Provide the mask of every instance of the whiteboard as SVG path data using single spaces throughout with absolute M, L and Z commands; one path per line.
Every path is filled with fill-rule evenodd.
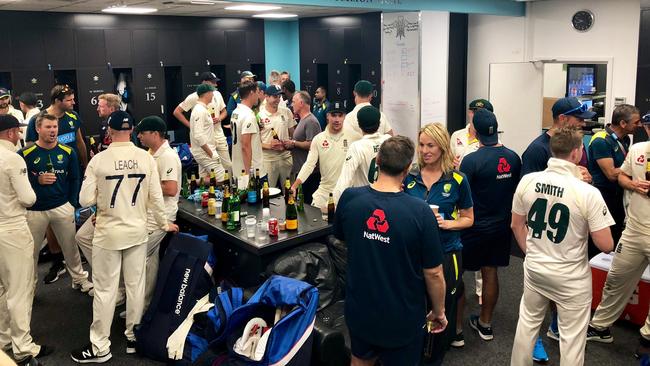
M 521 156 L 529 144 L 542 133 L 543 79 L 543 68 L 531 62 L 521 63 L 490 63 L 489 78 L 489 99 L 494 108 L 499 126 L 499 131 L 503 131 L 500 138 L 504 145 L 513 150 Z
M 420 124 L 420 97 L 419 93 L 420 59 L 420 16 L 418 12 L 399 12 L 395 13 L 382 13 L 382 110 L 388 118 L 396 135 L 407 136 L 416 142 Z

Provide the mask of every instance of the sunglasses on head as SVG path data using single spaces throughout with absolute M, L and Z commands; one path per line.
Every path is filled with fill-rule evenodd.
M 570 115 L 571 113 L 578 112 L 584 112 L 588 111 L 589 106 L 586 104 L 580 103 L 580 105 L 574 108 L 562 113 L 562 114 L 566 115 Z
M 62 85 L 60 90 L 57 92 L 56 96 L 57 98 L 55 99 L 62 99 L 65 95 L 71 91 L 71 89 L 69 85 L 67 84 L 63 84 L 65 85 Z
M 644 124 L 650 124 L 650 113 L 645 115 L 641 118 L 641 122 Z

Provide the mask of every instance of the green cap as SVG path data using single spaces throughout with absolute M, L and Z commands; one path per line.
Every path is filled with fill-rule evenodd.
M 373 133 L 377 131 L 380 125 L 380 121 L 381 115 L 379 110 L 375 107 L 370 105 L 362 108 L 358 111 L 357 116 L 358 123 L 361 130 L 366 133 Z
M 139 122 L 135 129 L 137 133 L 148 131 L 159 131 L 165 133 L 167 129 L 166 124 L 162 118 L 154 115 L 155 116 L 150 116 L 146 117 Z
M 200 96 L 208 92 L 217 90 L 212 85 L 208 84 L 199 84 L 197 87 L 196 91 L 198 96 Z
M 360 80 L 356 84 L 355 83 L 354 90 L 358 95 L 362 97 L 366 97 L 371 95 L 373 91 L 373 87 L 371 83 L 369 81 L 365 80 Z
M 469 105 L 469 109 L 475 111 L 479 109 L 484 108 L 490 111 L 490 112 L 494 112 L 493 106 L 492 105 L 488 100 L 482 99 L 477 99 L 472 101 Z

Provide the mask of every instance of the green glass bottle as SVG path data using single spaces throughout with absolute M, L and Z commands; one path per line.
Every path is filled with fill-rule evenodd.
M 50 154 L 49 156 L 48 154 L 48 162 L 46 164 L 46 172 L 54 174 L 55 172 L 53 166 L 53 165 Z
M 297 202 L 296 200 L 297 208 L 298 212 L 304 212 L 304 194 L 302 188 L 302 184 L 299 184 L 297 190 Z
M 240 210 L 241 206 L 240 202 L 240 198 L 238 194 L 233 194 L 235 195 L 231 195 L 229 202 L 229 208 L 228 221 L 226 227 L 227 230 L 232 231 L 240 229 L 241 225 L 240 220 Z
M 181 191 L 180 193 L 181 197 L 186 198 L 189 196 L 189 192 L 188 194 L 190 184 L 187 175 L 187 173 L 184 173 L 183 176 L 183 182 L 181 187 Z

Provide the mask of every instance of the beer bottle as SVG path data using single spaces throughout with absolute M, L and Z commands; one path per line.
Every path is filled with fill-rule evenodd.
M 230 183 L 229 171 L 227 170 L 225 170 L 224 177 L 224 181 L 222 183 L 224 187 L 229 185 Z
M 286 208 L 285 221 L 286 219 L 286 230 L 294 231 L 298 229 L 298 222 L 297 209 L 293 195 L 290 194 Z
M 183 176 L 183 180 L 180 193 L 181 197 L 186 198 L 189 196 L 188 190 L 190 189 L 190 184 L 187 175 L 187 173 L 184 173 Z
M 93 156 L 99 153 L 99 148 L 98 144 L 95 140 L 93 136 L 92 135 L 89 139 L 90 149 L 92 157 Z
M 273 139 L 275 140 L 279 140 L 279 137 L 277 133 L 274 128 L 271 128 L 272 136 Z
M 241 207 L 239 197 L 237 194 L 231 196 L 229 203 L 229 215 L 226 227 L 227 230 L 232 231 L 237 230 L 241 227 L 240 220 L 240 209 Z
M 221 220 L 224 225 L 228 222 L 229 216 L 229 208 L 230 198 L 229 185 L 225 185 L 224 188 L 224 192 L 222 206 Z
M 242 202 L 246 202 L 247 198 L 247 193 L 248 185 L 244 185 L 243 183 L 244 183 L 243 177 L 247 175 L 245 169 L 242 169 L 240 177 L 240 179 L 242 179 L 241 183 L 238 182 L 237 187 L 237 191 L 239 195 L 240 204 Z
M 262 188 L 261 185 L 260 175 L 259 168 L 256 168 L 255 171 L 256 182 L 258 191 Z
M 216 175 L 214 169 L 211 169 L 210 174 L 210 186 L 216 186 L 217 184 L 216 179 Z
M 270 208 L 270 196 L 268 182 L 265 181 L 263 185 L 262 194 L 262 202 L 263 208 Z
M 51 173 L 53 174 L 55 173 L 52 161 L 50 155 L 48 155 L 48 162 L 46 164 L 46 169 L 47 173 Z
M 203 177 L 200 177 L 199 183 L 199 187 L 201 190 L 205 190 L 205 183 Z
M 252 168 L 251 167 L 251 172 L 249 178 L 249 182 L 247 196 L 247 202 L 250 204 L 256 204 L 258 200 L 258 189 L 256 179 Z
M 332 193 L 329 193 L 328 203 L 327 208 L 327 220 L 330 224 L 334 222 L 335 212 L 335 205 Z
M 298 212 L 303 212 L 304 210 L 304 194 L 302 188 L 302 184 L 299 184 L 297 190 L 297 206 Z
M 191 178 L 189 182 L 189 187 L 190 191 L 189 193 L 190 195 L 195 193 L 196 189 L 198 189 L 198 187 L 195 174 L 191 174 Z
M 288 178 L 287 177 L 285 181 L 284 194 L 285 204 L 288 204 L 290 193 L 291 195 L 291 188 L 290 179 Z
M 208 194 L 209 194 L 208 198 L 210 199 L 211 198 L 216 199 L 215 189 L 214 186 L 211 185 L 209 188 Z

